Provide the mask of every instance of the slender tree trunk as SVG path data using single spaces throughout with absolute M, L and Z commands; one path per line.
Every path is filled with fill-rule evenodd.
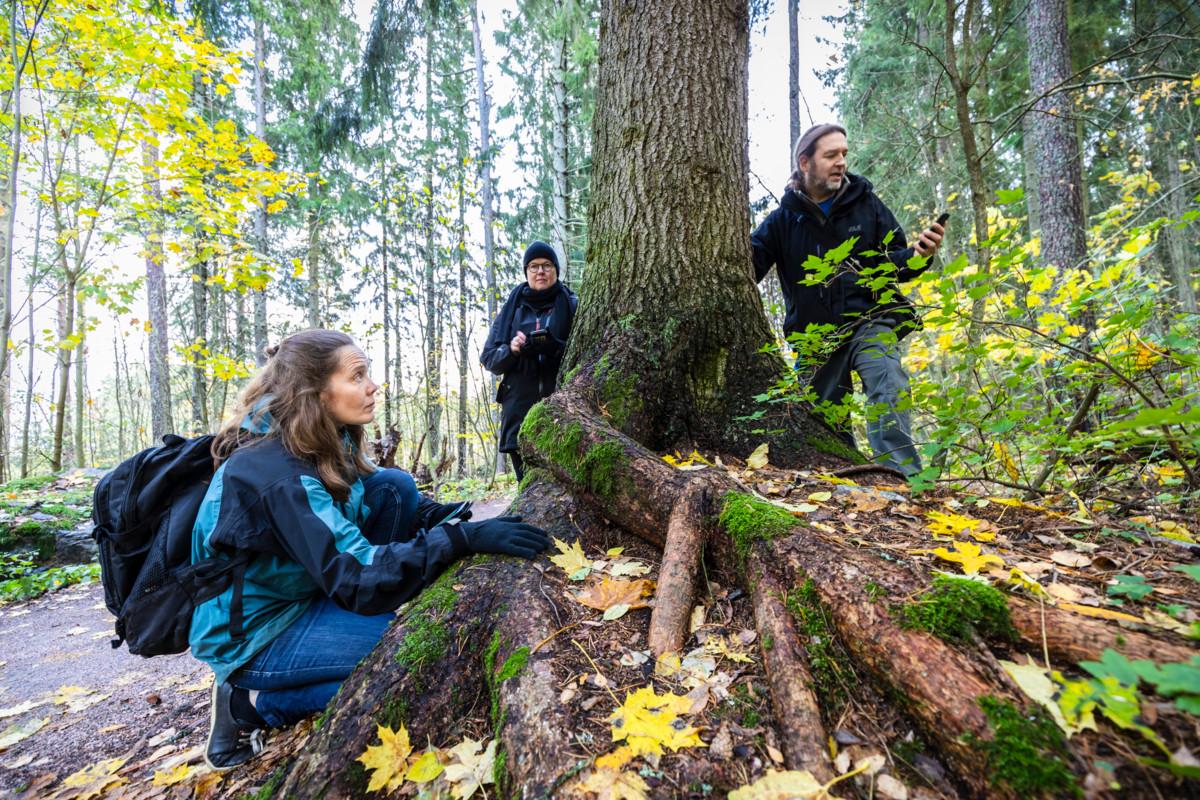
M 1195 314 L 1200 313 L 1193 284 L 1198 271 L 1195 266 L 1196 256 L 1188 241 L 1187 231 L 1168 225 L 1161 230 L 1167 244 L 1166 253 L 1170 268 L 1169 279 L 1174 289 L 1179 310 L 1185 313 Z M 1178 155 L 1171 141 L 1164 144 L 1168 181 L 1168 211 L 1173 220 L 1182 220 L 1185 214 L 1187 197 Z
M 1040 213 L 1036 134 L 1032 116 L 1027 114 L 1022 121 L 1022 154 L 1024 163 L 1025 185 L 1024 195 L 1028 218 L 1028 228 L 1030 236 L 1034 236 L 1042 229 Z
M 113 355 L 114 377 L 113 382 L 116 408 L 117 412 L 118 455 L 122 456 L 128 452 L 126 448 L 126 401 L 123 390 L 123 381 L 126 380 L 121 367 L 121 355 L 120 350 L 124 345 L 122 340 L 123 335 L 118 326 L 114 326 L 113 343 Z
M 75 304 L 73 300 L 75 292 L 76 279 L 75 272 L 64 269 L 65 278 L 59 304 L 60 322 L 59 332 L 61 340 L 56 353 L 57 366 L 56 370 L 59 380 L 56 390 L 54 428 L 51 462 L 51 470 L 56 473 L 63 468 L 63 451 L 66 409 L 73 350 L 69 346 L 68 340 L 74 334 L 74 324 Z
M 193 347 L 191 372 L 192 382 L 191 398 L 192 414 L 192 431 L 197 434 L 208 430 L 207 385 L 202 351 L 209 347 L 207 322 L 208 314 L 208 263 L 203 260 L 198 260 L 193 269 L 192 298 L 193 325 L 192 330 Z
M 466 177 L 465 170 L 459 168 L 457 226 L 459 234 L 456 250 L 457 254 L 459 302 L 458 313 L 459 363 L 459 386 L 457 430 L 457 478 L 465 478 L 467 470 L 467 436 L 468 358 L 469 331 L 467 325 L 468 299 L 467 286 L 466 235 L 465 206 L 465 187 Z M 457 162 L 461 166 L 465 159 L 465 148 L 460 144 Z
M 0 390 L 4 395 L 0 400 L 0 481 L 7 479 L 9 471 L 8 431 L 11 424 L 9 388 L 10 361 L 7 344 L 11 336 L 13 249 L 18 196 L 19 171 L 22 142 L 22 124 L 21 59 L 18 41 L 18 15 L 24 6 L 14 0 L 9 5 L 9 36 L 13 75 L 13 84 L 10 91 L 12 114 L 10 138 L 10 158 L 2 197 L 0 201 L 0 320 Z
M 161 184 L 159 178 L 159 159 L 157 145 L 148 141 L 143 143 L 143 159 L 147 202 L 151 209 L 146 245 L 145 262 L 147 285 L 148 318 L 150 323 L 149 340 L 149 382 L 151 417 L 151 441 L 160 441 L 163 434 L 174 433 L 169 375 L 169 328 L 167 320 L 167 293 L 164 263 Z
M 566 84 L 568 52 L 568 44 L 565 34 L 555 42 L 554 64 L 551 81 L 552 103 L 552 211 L 551 216 L 552 244 L 558 254 L 562 279 L 569 284 L 572 279 L 570 264 L 570 244 L 568 235 L 569 213 L 569 196 L 570 188 L 568 170 L 569 113 Z
M 434 165 L 433 121 L 433 51 L 434 43 L 432 23 L 426 33 L 425 74 L 425 145 L 426 149 L 425 202 L 424 300 L 426 328 L 425 339 L 426 372 L 425 379 L 426 425 L 426 451 L 428 463 L 435 464 L 440 454 L 441 380 L 441 342 L 435 266 L 434 191 L 433 177 Z
M 306 216 L 307 224 L 308 311 L 307 320 L 309 328 L 321 328 L 321 291 L 319 241 L 320 215 L 319 208 L 323 192 L 317 177 L 309 178 L 308 189 L 310 208 Z
M 390 203 L 390 188 L 387 181 L 386 156 L 381 156 L 380 161 L 382 208 L 380 220 L 381 230 L 381 244 L 380 248 L 381 266 L 380 278 L 382 299 L 384 354 L 384 380 L 387 386 L 384 402 L 384 436 L 392 429 L 392 414 L 396 388 L 389 379 L 391 367 L 392 315 L 390 299 L 389 225 Z
M 34 294 L 35 282 L 39 276 L 39 262 L 41 241 L 42 215 L 42 208 L 39 204 L 35 219 L 35 228 L 32 261 L 27 299 L 27 344 L 26 387 L 21 444 L 21 477 L 28 477 L 30 469 L 30 430 L 32 422 L 32 399 L 34 392 L 34 364 L 36 349 L 36 339 L 34 313 Z M 46 167 L 43 163 L 41 181 L 45 181 Z
M 1031 93 L 1035 96 L 1047 94 L 1035 103 L 1031 112 L 1036 158 L 1042 260 L 1063 270 L 1085 268 L 1087 264 L 1080 150 L 1073 119 L 1071 98 L 1066 92 L 1052 92 L 1053 88 L 1066 82 L 1072 74 L 1067 29 L 1067 0 L 1031 0 L 1026 18 Z
M 790 134 L 788 158 L 790 169 L 794 170 L 796 166 L 790 163 L 792 158 L 791 149 L 799 139 L 801 132 L 799 73 L 799 41 L 798 22 L 799 0 L 788 0 L 787 8 L 789 37 L 789 106 Z
M 266 138 L 265 69 L 266 49 L 264 26 L 260 11 L 256 16 L 254 24 L 255 47 L 254 51 L 255 73 L 254 95 L 255 105 L 255 135 L 264 142 Z M 254 342 L 255 364 L 260 367 L 265 364 L 268 344 L 266 286 L 252 290 L 254 310 Z M 262 198 L 255 216 L 255 244 L 261 264 L 260 269 L 264 267 L 268 260 L 267 224 L 266 199 Z
M 84 438 L 84 431 L 87 385 L 86 377 L 87 333 L 87 322 L 85 314 L 85 300 L 79 295 L 76 299 L 76 318 L 80 333 L 78 345 L 76 347 L 77 353 L 74 363 L 75 370 L 74 419 L 73 443 L 74 447 L 74 465 L 81 468 L 87 466 L 85 455 Z
M 477 94 L 479 111 L 479 130 L 480 144 L 479 159 L 481 171 L 481 196 L 484 244 L 484 263 L 487 318 L 489 322 L 496 317 L 498 305 L 495 265 L 493 192 L 492 175 L 492 157 L 490 135 L 490 100 L 485 73 L 485 65 L 480 34 L 477 2 L 472 2 L 471 17 L 476 73 Z M 507 461 L 504 454 L 496 451 L 496 471 L 503 472 L 506 468 Z M 496 376 L 489 373 L 490 398 L 495 396 L 498 380 Z M 494 406 L 489 403 L 488 408 L 490 422 L 494 428 L 497 422 Z

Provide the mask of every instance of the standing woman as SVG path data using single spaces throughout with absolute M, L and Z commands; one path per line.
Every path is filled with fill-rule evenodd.
M 578 302 L 575 294 L 558 280 L 559 265 L 554 249 L 543 241 L 533 241 L 526 250 L 523 259 L 526 281 L 513 289 L 493 324 L 481 357 L 481 364 L 502 378 L 495 400 L 502 405 L 499 451 L 509 454 L 518 481 L 523 478 L 524 472 L 517 444 L 517 434 L 526 414 L 534 404 L 554 392 L 559 368 Z
M 394 617 L 393 611 L 438 577 L 451 562 L 470 552 L 503 553 L 531 558 L 549 543 L 543 531 L 512 517 L 470 523 L 453 516 L 426 530 L 413 529 L 419 498 L 412 476 L 397 469 L 377 469 L 363 456 L 364 426 L 374 418 L 377 385 L 369 378 L 367 358 L 350 337 L 336 331 L 314 329 L 290 335 L 269 353 L 269 360 L 240 396 L 234 415 L 215 436 L 212 451 L 217 468 L 193 525 L 192 562 L 212 557 L 246 559 L 243 575 L 226 592 L 196 607 L 190 627 L 191 652 L 215 671 L 206 760 L 216 770 L 240 765 L 258 751 L 257 729 L 288 725 L 324 707 L 354 668 L 374 647 Z

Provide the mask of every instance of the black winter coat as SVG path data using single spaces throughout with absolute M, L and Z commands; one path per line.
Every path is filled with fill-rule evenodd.
M 554 391 L 559 368 L 578 301 L 576 295 L 565 285 L 559 283 L 567 301 L 556 303 L 554 297 L 539 301 L 528 296 L 527 284 L 523 283 L 514 289 L 494 321 L 480 359 L 484 367 L 502 377 L 495 399 L 502 407 L 499 446 L 500 452 L 514 452 L 518 449 L 517 438 L 519 429 L 528 411 L 534 404 Z M 551 332 L 546 342 L 538 351 L 527 342 L 520 354 L 512 354 L 508 344 L 519 330 L 529 337 L 532 331 L 547 329 Z
M 788 188 L 780 203 L 752 234 L 753 261 L 756 281 L 761 281 L 774 264 L 778 274 L 786 308 L 784 327 L 786 333 L 802 331 L 810 324 L 831 324 L 849 328 L 866 319 L 890 321 L 900 338 L 920 326 L 912 305 L 900 292 L 896 284 L 916 278 L 925 268 L 911 270 L 906 263 L 915 254 L 893 214 L 874 193 L 870 181 L 848 173 L 845 188 L 836 196 L 827 217 L 807 195 Z M 804 265 L 809 256 L 823 256 L 853 237 L 858 237 L 850 254 L 824 282 L 807 285 L 801 282 L 807 275 Z M 884 240 L 890 231 L 892 235 L 886 244 Z

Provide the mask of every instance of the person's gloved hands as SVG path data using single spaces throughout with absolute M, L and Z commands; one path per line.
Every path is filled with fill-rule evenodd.
M 530 559 L 549 546 L 549 537 L 543 530 L 531 524 L 522 522 L 520 516 L 504 516 L 477 522 L 464 522 L 460 526 L 469 547 L 475 553 L 493 553 L 514 555 Z

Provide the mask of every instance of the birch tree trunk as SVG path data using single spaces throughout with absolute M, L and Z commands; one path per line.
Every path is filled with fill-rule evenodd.
M 425 145 L 426 149 L 425 212 L 424 290 L 426 375 L 425 380 L 426 426 L 426 450 L 428 463 L 436 464 L 440 451 L 441 387 L 441 342 L 435 266 L 434 196 L 433 173 L 434 169 L 433 120 L 433 27 L 430 21 L 426 32 L 425 73 Z
M 568 172 L 569 111 L 567 98 L 566 79 L 568 51 L 565 35 L 555 42 L 554 64 L 551 81 L 552 105 L 552 202 L 551 213 L 552 245 L 558 254 L 561 278 L 569 284 L 572 279 L 570 268 L 570 245 L 568 232 L 570 187 Z
M 801 134 L 799 74 L 799 41 L 798 22 L 799 0 L 788 0 L 787 8 L 789 37 L 789 109 L 790 131 L 788 158 L 789 168 L 794 170 L 797 166 L 791 163 L 792 157 L 792 150 Z
M 73 432 L 74 466 L 81 468 L 88 465 L 85 455 L 84 428 L 87 388 L 86 373 L 86 345 L 87 323 L 85 313 L 85 302 L 83 296 L 77 296 L 75 300 L 76 306 L 76 318 L 79 329 L 79 340 L 76 346 L 76 356 L 74 360 L 75 380 Z

